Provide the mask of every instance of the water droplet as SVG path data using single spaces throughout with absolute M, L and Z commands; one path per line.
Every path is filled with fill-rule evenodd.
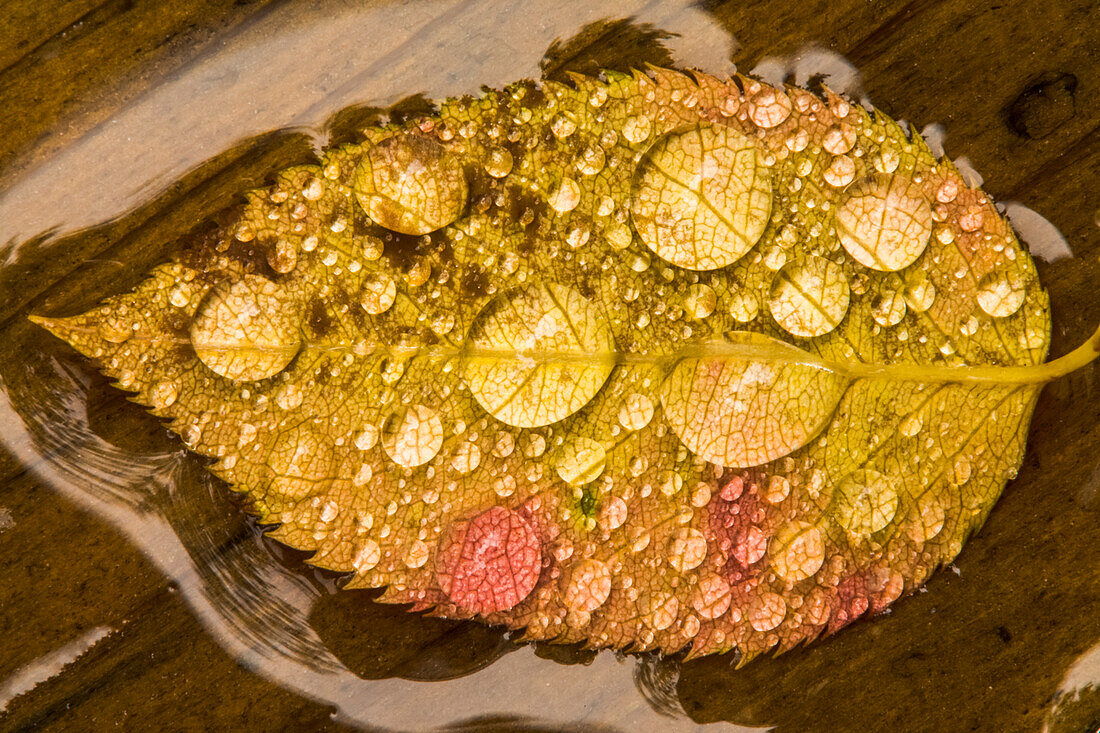
M 417 539 L 409 548 L 405 556 L 405 565 L 411 569 L 419 568 L 425 565 L 429 558 L 430 554 L 430 549 L 427 544 Z
M 784 526 L 777 531 L 770 547 L 772 569 L 787 582 L 798 582 L 814 575 L 822 566 L 825 556 L 825 548 L 823 536 L 819 529 L 805 522 L 797 521 Z
M 769 631 L 778 627 L 786 616 L 787 606 L 783 598 L 776 593 L 766 592 L 752 598 L 748 608 L 747 617 L 753 629 L 761 633 Z
M 366 280 L 363 284 L 360 296 L 360 304 L 365 311 L 372 315 L 380 315 L 389 309 L 394 303 L 397 291 L 395 282 L 388 274 L 380 273 Z
M 581 197 L 581 189 L 577 182 L 571 178 L 565 177 L 562 180 L 558 187 L 549 197 L 549 205 L 556 211 L 560 213 L 566 213 L 573 210 L 579 204 Z
M 667 558 L 669 563 L 676 571 L 683 573 L 692 570 L 700 565 L 706 557 L 707 549 L 707 542 L 705 537 L 699 530 L 692 528 L 680 528 L 673 533 L 669 541 L 667 551 Z
M 914 413 L 906 417 L 899 427 L 902 434 L 907 437 L 913 437 L 919 433 L 923 426 L 923 420 L 920 413 Z
M 772 504 L 776 504 L 785 500 L 788 496 L 790 492 L 790 482 L 786 477 L 778 475 L 773 475 L 769 479 L 765 490 L 763 494 L 765 500 Z
M 514 477 L 508 474 L 504 474 L 494 478 L 492 486 L 494 491 L 499 497 L 506 498 L 513 494 L 516 488 L 516 481 Z
M 854 160 L 850 157 L 846 155 L 841 155 L 832 159 L 829 165 L 823 173 L 824 180 L 833 187 L 842 188 L 848 185 L 854 180 L 856 172 L 856 166 Z
M 546 441 L 544 437 L 537 433 L 533 433 L 528 436 L 526 446 L 523 454 L 529 458 L 537 458 L 545 452 L 546 448 Z
M 381 559 L 381 550 L 378 544 L 374 540 L 366 539 L 356 553 L 352 561 L 354 567 L 357 572 L 364 572 L 369 570 L 376 566 Z
M 749 102 L 749 117 L 759 127 L 769 129 L 777 126 L 788 118 L 792 109 L 792 104 L 788 96 L 782 92 L 770 86 L 764 86 Z
M 404 234 L 421 235 L 435 231 L 456 220 L 465 208 L 468 192 L 462 162 L 434 140 L 417 134 L 398 134 L 380 141 L 367 150 L 355 172 L 353 187 L 358 201 L 370 217 L 381 226 Z
M 885 528 L 893 520 L 898 508 L 898 495 L 890 480 L 881 473 L 868 469 L 860 469 L 849 474 L 840 482 L 833 510 L 839 523 L 851 534 L 857 536 L 868 536 Z
M 857 136 L 856 130 L 849 125 L 843 124 L 839 124 L 829 127 L 823 138 L 822 146 L 825 150 L 834 155 L 843 155 L 847 153 L 851 150 L 855 143 Z
M 936 289 L 925 271 L 915 271 L 909 275 L 906 281 L 906 287 L 904 295 L 907 305 L 915 312 L 925 312 L 931 307 L 935 300 L 936 294 Z
M 168 407 L 175 403 L 179 393 L 179 389 L 176 382 L 167 380 L 157 382 L 153 385 L 150 392 L 150 396 L 153 407 L 157 409 L 163 409 Z
M 603 149 L 597 145 L 589 145 L 582 153 L 578 164 L 578 168 L 583 175 L 594 175 L 600 172 L 604 167 L 606 163 L 606 155 Z
M 678 616 L 679 608 L 677 597 L 671 593 L 659 592 L 644 595 L 640 600 L 640 605 L 643 611 L 645 623 L 655 631 L 661 631 L 671 626 Z
M 835 329 L 843 319 L 848 310 L 850 295 L 848 280 L 839 265 L 820 257 L 812 256 L 801 262 L 790 263 L 777 274 L 772 284 L 769 300 L 769 310 L 778 324 L 791 334 L 802 337 L 810 337 L 823 335 Z
M 603 507 L 600 514 L 601 521 L 608 530 L 615 530 L 622 526 L 626 521 L 628 514 L 628 508 L 626 503 L 621 497 L 612 497 Z
M 668 498 L 680 491 L 683 484 L 683 480 L 679 473 L 672 471 L 665 471 L 658 479 L 660 483 L 659 487 L 662 494 Z
M 373 470 L 370 464 L 363 464 L 359 469 L 352 479 L 352 486 L 361 487 L 367 484 L 373 476 Z
M 619 412 L 618 419 L 623 428 L 633 431 L 639 430 L 648 425 L 654 414 L 654 403 L 648 396 L 638 393 L 633 393 L 626 398 Z
M 437 411 L 422 405 L 417 405 L 412 407 L 399 407 L 385 420 L 381 433 L 383 448 L 392 460 L 399 465 L 410 468 L 424 464 L 436 456 L 442 446 L 443 438 L 443 426 Z
M 737 261 L 756 244 L 767 225 L 771 214 L 772 192 L 767 166 L 759 159 L 755 143 L 732 128 L 724 125 L 711 125 L 674 133 L 664 137 L 647 152 L 634 176 L 631 193 L 631 214 L 635 229 L 648 248 L 669 263 L 692 270 L 714 270 Z
M 604 236 L 610 246 L 615 250 L 624 250 L 631 244 L 633 236 L 629 226 L 622 224 L 617 224 L 606 230 Z
M 513 156 L 507 149 L 496 147 L 487 151 L 484 166 L 486 173 L 493 178 L 502 178 L 506 176 L 511 172 L 513 165 Z
M 746 288 L 739 288 L 733 291 L 729 297 L 729 311 L 732 318 L 739 323 L 748 323 L 755 319 L 759 312 L 760 308 L 760 302 L 756 295 L 751 291 Z
M 633 144 L 639 144 L 646 141 L 650 137 L 652 130 L 652 122 L 647 116 L 628 116 L 623 124 L 622 131 L 623 137 L 629 142 Z
M 570 569 L 564 580 L 563 602 L 571 610 L 590 613 L 604 604 L 610 595 L 612 587 L 611 571 L 605 562 L 590 558 L 582 561 Z
M 481 460 L 481 450 L 477 444 L 469 441 L 462 441 L 457 447 L 452 457 L 451 464 L 456 471 L 462 474 L 468 474 L 477 468 Z
M 297 261 L 297 248 L 293 243 L 280 237 L 275 243 L 273 247 L 267 252 L 267 261 L 270 266 L 275 272 L 283 274 L 291 272 L 296 267 Z
M 890 327 L 899 323 L 905 315 L 906 311 L 905 298 L 895 290 L 888 290 L 876 298 L 872 305 L 872 316 L 876 323 L 883 327 Z
M 604 471 L 606 460 L 606 454 L 604 448 L 597 442 L 588 438 L 579 437 L 569 440 L 560 450 L 555 461 L 555 467 L 556 471 L 563 481 L 572 486 L 582 486 L 594 480 Z
M 882 271 L 898 271 L 913 263 L 924 252 L 932 231 L 932 214 L 930 204 L 918 185 L 905 177 L 876 175 L 854 186 L 836 212 L 836 227 L 842 245 L 851 256 L 866 267 Z
M 982 277 L 978 284 L 977 297 L 979 305 L 984 312 L 993 317 L 1001 318 L 1013 315 L 1019 310 L 1025 300 L 1026 292 L 1022 282 L 1022 278 L 1014 271 L 1008 272 L 993 272 Z
M 266 379 L 283 370 L 299 352 L 301 341 L 298 311 L 290 296 L 268 279 L 253 275 L 247 275 L 233 283 L 223 282 L 211 288 L 198 308 L 190 330 L 191 343 L 201 361 L 214 372 L 227 379 L 249 381 Z
M 183 285 L 175 285 L 170 289 L 168 297 L 169 303 L 176 307 L 182 308 L 188 305 L 190 301 L 190 293 L 187 287 Z
M 514 449 L 515 442 L 513 436 L 509 433 L 501 430 L 498 434 L 492 450 L 493 454 L 500 458 L 505 458 L 511 455 Z
M 437 315 L 431 322 L 431 330 L 438 336 L 442 337 L 448 334 L 454 327 L 456 322 L 455 315 L 451 312 L 445 312 Z
M 692 606 L 701 617 L 712 620 L 721 617 L 729 609 L 732 597 L 729 583 L 719 576 L 707 576 L 700 581 L 692 601 Z
M 563 139 L 567 138 L 573 134 L 577 127 L 576 123 L 566 115 L 560 114 L 555 116 L 551 122 L 551 132 L 559 139 Z
M 588 242 L 590 235 L 590 230 L 588 226 L 582 224 L 570 230 L 566 238 L 567 244 L 573 249 L 578 249 Z
M 693 319 L 705 319 L 713 313 L 717 302 L 716 294 L 710 286 L 703 284 L 695 284 L 690 287 L 684 302 L 684 308 L 689 317 Z
M 559 421 L 579 410 L 598 393 L 614 366 L 615 343 L 609 326 L 598 309 L 576 291 L 561 284 L 551 282 L 517 289 L 502 294 L 488 303 L 472 324 L 467 341 L 472 353 L 463 359 L 463 376 L 474 397 L 484 409 L 506 424 L 516 427 L 538 427 Z M 542 358 L 545 353 L 571 353 L 602 356 L 580 360 Z M 478 356 L 477 351 L 488 352 L 488 356 Z
M 291 410 L 295 409 L 302 403 L 304 395 L 302 390 L 294 384 L 285 384 L 276 391 L 275 398 L 275 403 L 280 409 L 287 410 Z

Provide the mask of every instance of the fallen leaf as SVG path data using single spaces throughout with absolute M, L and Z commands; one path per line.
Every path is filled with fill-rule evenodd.
M 1044 365 L 1050 333 L 1048 300 L 1029 257 L 988 197 L 887 117 L 834 95 L 655 69 L 642 73 L 529 84 L 442 103 L 438 116 L 366 129 L 363 142 L 329 149 L 318 165 L 285 169 L 271 188 L 250 193 L 240 220 L 202 251 L 157 268 L 138 288 L 78 317 L 34 319 L 89 357 L 160 417 L 234 489 L 245 494 L 273 538 L 313 553 L 312 563 L 348 575 L 347 588 L 384 587 L 383 601 L 524 629 L 527 638 L 703 654 L 737 648 L 746 660 L 772 647 L 783 650 L 883 609 L 955 557 L 1021 463 L 1028 420 L 1042 384 L 1092 360 L 1099 339 Z

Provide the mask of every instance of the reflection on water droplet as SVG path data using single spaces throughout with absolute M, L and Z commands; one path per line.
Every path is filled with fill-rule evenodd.
M 382 445 L 388 456 L 399 465 L 410 468 L 424 464 L 436 456 L 442 446 L 443 438 L 443 426 L 437 411 L 422 405 L 417 405 L 409 408 L 401 407 L 395 410 L 386 420 L 382 428 Z
M 394 303 L 396 296 L 396 284 L 390 276 L 382 272 L 364 281 L 360 295 L 360 304 L 365 311 L 372 315 L 378 315 L 388 310 Z
M 978 284 L 977 299 L 980 307 L 990 316 L 1000 318 L 1012 315 L 1018 311 L 1025 300 L 1026 292 L 1020 276 L 1014 272 L 995 272 L 985 275 Z
M 848 281 L 839 265 L 820 257 L 812 256 L 801 262 L 790 263 L 777 274 L 772 284 L 769 301 L 770 312 L 778 324 L 793 335 L 804 337 L 810 337 L 823 335 L 835 329 L 843 319 L 848 310 L 850 294 Z
M 562 448 L 558 454 L 555 463 L 555 469 L 563 481 L 572 486 L 582 486 L 594 480 L 605 470 L 606 454 L 604 448 L 597 442 L 588 438 L 580 437 L 568 441 Z

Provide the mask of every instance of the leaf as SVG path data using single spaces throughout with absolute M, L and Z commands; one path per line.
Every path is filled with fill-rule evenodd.
M 443 103 L 437 117 L 366 129 L 363 142 L 329 149 L 318 165 L 285 169 L 270 189 L 250 192 L 239 222 L 187 259 L 159 266 L 139 288 L 79 317 L 36 320 L 82 352 L 162 418 L 236 490 L 244 493 L 273 538 L 313 553 L 313 564 L 349 575 L 347 587 L 385 587 L 384 601 L 525 629 L 527 638 L 701 654 L 738 648 L 745 659 L 771 648 L 786 649 L 886 607 L 959 552 L 1021 462 L 1027 425 L 1040 385 L 1095 358 L 1100 336 L 1058 361 L 1043 364 L 1049 341 L 1049 306 L 1031 260 L 989 199 L 888 118 L 831 94 L 652 69 L 650 73 L 517 86 Z

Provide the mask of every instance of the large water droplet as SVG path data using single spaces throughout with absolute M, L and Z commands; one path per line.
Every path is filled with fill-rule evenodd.
M 381 226 L 404 234 L 419 235 L 435 231 L 454 221 L 462 214 L 467 201 L 468 189 L 461 161 L 432 139 L 414 134 L 399 134 L 381 141 L 367 150 L 356 170 L 353 185 L 356 197 L 371 218 Z
M 865 266 L 882 271 L 898 271 L 913 263 L 925 250 L 932 231 L 932 216 L 931 205 L 918 186 L 906 177 L 876 174 L 853 187 L 836 212 L 836 227 L 841 243 L 851 256 Z
M 692 270 L 713 270 L 735 262 L 755 245 L 766 227 L 771 213 L 772 197 L 770 178 L 753 142 L 730 127 L 712 125 L 669 134 L 654 145 L 642 160 L 633 180 L 631 202 L 631 213 L 636 231 L 649 249 L 670 263 Z
M 779 272 L 773 281 L 769 301 L 770 312 L 778 324 L 793 335 L 804 337 L 820 336 L 834 330 L 844 318 L 849 306 L 850 293 L 848 281 L 839 265 L 820 257 L 812 256 L 802 261 L 790 263 Z
M 265 379 L 283 370 L 299 351 L 301 343 L 298 309 L 288 294 L 283 292 L 276 284 L 260 276 L 246 275 L 240 281 L 219 283 L 209 291 L 197 311 L 190 330 L 191 342 L 200 360 L 213 371 L 227 379 L 249 381 Z
M 502 294 L 489 303 L 475 319 L 466 342 L 469 348 L 463 359 L 463 375 L 475 398 L 482 407 L 505 423 L 518 427 L 535 427 L 555 423 L 582 408 L 598 391 L 611 372 L 615 359 L 615 344 L 609 327 L 596 307 L 573 289 L 556 283 L 547 283 L 518 289 Z
M 697 284 L 690 287 L 684 301 L 684 308 L 689 317 L 695 319 L 705 319 L 713 313 L 717 302 L 716 294 L 710 286 L 703 284 Z
M 782 527 L 776 534 L 769 547 L 772 569 L 787 582 L 797 582 L 813 576 L 824 562 L 825 554 L 824 540 L 821 531 L 816 527 L 805 522 L 795 521 Z

